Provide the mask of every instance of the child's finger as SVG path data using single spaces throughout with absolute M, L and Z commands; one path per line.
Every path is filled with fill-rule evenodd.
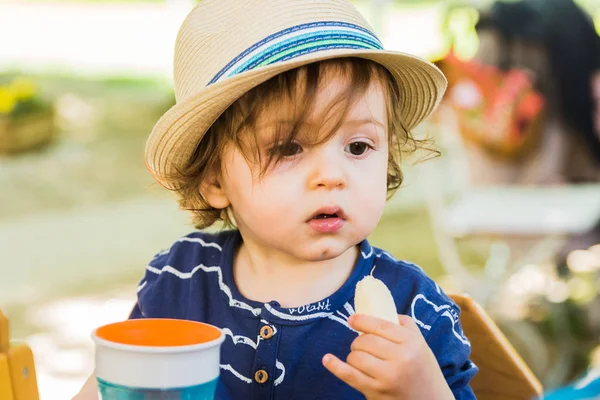
M 371 388 L 374 387 L 375 380 L 347 363 L 344 362 L 332 354 L 326 354 L 323 358 L 322 362 L 326 369 L 327 369 L 338 378 L 346 383 L 350 386 L 364 394 Z
M 360 351 L 352 351 L 349 355 L 347 359 L 347 363 L 352 367 L 376 380 L 389 370 L 389 367 L 387 366 L 385 361 L 373 355 L 366 352 Z
M 407 339 L 408 330 L 402 326 L 384 320 L 369 316 L 360 314 L 353 314 L 348 320 L 350 326 L 354 329 L 365 334 L 373 334 L 379 336 L 396 343 L 401 343 Z
M 399 313 L 398 318 L 400 325 L 406 328 L 410 329 L 415 332 L 421 333 L 421 331 L 413 319 L 413 318 L 407 315 L 400 314 Z
M 394 355 L 398 344 L 382 337 L 372 334 L 364 334 L 357 337 L 351 344 L 351 351 L 360 351 L 368 353 L 383 360 L 388 360 L 395 357 Z

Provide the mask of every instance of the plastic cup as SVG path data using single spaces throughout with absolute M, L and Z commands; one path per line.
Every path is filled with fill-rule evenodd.
M 220 372 L 220 346 L 224 339 L 222 332 L 215 326 L 198 322 L 173 319 L 134 319 L 102 326 L 93 332 L 92 337 L 95 344 L 95 374 L 98 384 L 100 399 L 106 400 L 213 400 Z

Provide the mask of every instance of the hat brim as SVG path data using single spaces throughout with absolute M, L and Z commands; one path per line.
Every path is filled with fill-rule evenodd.
M 228 107 L 250 90 L 279 74 L 307 64 L 334 58 L 355 57 L 371 60 L 385 67 L 396 80 L 400 89 L 400 113 L 405 127 L 412 129 L 429 116 L 439 103 L 447 87 L 447 82 L 442 72 L 433 64 L 416 56 L 398 52 L 375 50 L 333 50 L 316 54 L 310 54 L 291 60 L 248 71 L 208 86 L 186 100 L 171 107 L 157 122 L 147 141 L 145 151 L 145 162 L 148 169 L 155 179 L 165 187 L 172 188 L 167 178 L 184 167 L 209 128 Z

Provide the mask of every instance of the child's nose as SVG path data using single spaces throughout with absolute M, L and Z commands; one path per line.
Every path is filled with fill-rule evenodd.
M 335 189 L 343 189 L 346 185 L 346 177 L 343 168 L 343 160 L 340 159 L 333 154 L 327 154 L 327 152 L 323 152 L 311 160 L 311 171 L 309 179 L 309 185 L 310 189 L 326 189 L 330 190 Z

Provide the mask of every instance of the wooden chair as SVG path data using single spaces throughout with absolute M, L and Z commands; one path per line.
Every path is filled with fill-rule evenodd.
M 471 386 L 478 400 L 531 400 L 541 396 L 543 391 L 541 384 L 518 354 L 498 327 L 491 319 L 480 305 L 467 295 L 451 294 L 450 296 L 457 304 L 461 310 L 460 320 L 465 334 L 471 343 L 472 349 L 471 360 L 480 368 L 479 372 L 471 382 Z
M 8 320 L 0 309 L 0 400 L 38 400 L 39 396 L 35 371 L 33 354 L 30 348 L 23 344 L 16 344 L 10 343 L 9 336 L 9 327 Z

